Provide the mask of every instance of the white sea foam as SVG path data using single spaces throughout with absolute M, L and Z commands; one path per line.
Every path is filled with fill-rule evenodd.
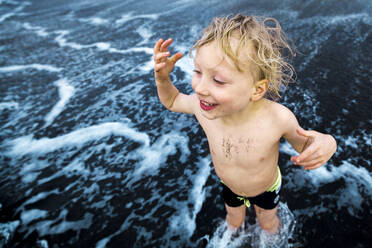
M 210 166 L 211 162 L 210 158 L 204 158 L 196 165 L 200 167 L 199 171 L 196 177 L 193 181 L 194 185 L 190 192 L 189 200 L 193 205 L 192 213 L 191 216 L 187 216 L 185 217 L 189 217 L 185 219 L 188 231 L 189 231 L 189 237 L 191 237 L 194 232 L 196 228 L 196 218 L 201 209 L 206 196 L 205 194 L 206 194 L 204 187 L 208 178 L 209 177 L 211 172 L 211 168 Z
M 55 31 L 58 35 L 55 39 L 56 42 L 62 47 L 68 47 L 79 50 L 89 48 L 96 48 L 100 50 L 109 52 L 110 53 L 116 53 L 125 54 L 133 52 L 144 52 L 149 54 L 153 54 L 153 52 L 152 48 L 146 47 L 135 47 L 127 49 L 121 50 L 116 48 L 112 48 L 110 43 L 106 42 L 98 42 L 91 44 L 89 44 L 85 45 L 73 42 L 70 42 L 64 37 L 70 33 L 70 32 L 66 30 L 61 30 L 59 31 Z
M 188 56 L 187 49 L 186 47 L 176 47 L 178 48 L 177 51 L 179 51 L 183 52 L 184 55 L 185 53 L 184 57 L 179 60 L 176 65 L 178 67 L 183 71 L 184 71 L 186 75 L 185 78 L 186 80 L 190 80 L 193 74 L 194 66 L 193 59 Z
M 47 191 L 41 192 L 33 196 L 29 199 L 24 202 L 21 206 L 17 208 L 16 213 L 24 211 L 24 207 L 28 205 L 36 202 L 46 198 L 50 195 L 55 194 L 59 194 L 59 190 L 55 189 L 54 190 L 46 192 Z
M 360 210 L 363 202 L 363 195 L 367 194 L 368 197 L 372 197 L 372 177 L 370 172 L 363 167 L 358 167 L 347 161 L 343 161 L 341 165 L 336 167 L 336 166 L 329 164 L 327 166 L 323 166 L 315 170 L 296 172 L 291 173 L 286 176 L 290 179 L 287 185 L 292 190 L 298 190 L 304 187 L 308 188 L 316 194 L 316 192 L 321 186 L 341 180 L 345 181 L 345 186 L 340 188 L 330 197 L 335 199 L 338 209 L 345 207 L 352 216 L 358 216 L 358 210 Z M 320 195 L 321 198 L 328 198 L 331 196 L 325 195 Z M 308 211 L 306 214 L 311 215 Z
M 322 19 L 324 19 L 330 24 L 347 24 L 350 22 L 355 22 L 359 20 L 361 20 L 367 23 L 372 24 L 372 20 L 371 16 L 366 13 L 358 13 L 356 14 L 352 13 L 354 14 L 339 15 L 328 17 L 322 17 Z
M 64 30 L 59 30 L 54 32 L 58 34 L 58 35 L 55 39 L 55 41 L 62 47 L 66 47 L 64 46 L 70 47 L 74 49 L 81 50 L 79 49 L 90 47 L 90 46 L 83 45 L 73 42 L 68 42 L 65 36 L 69 34 L 71 32 Z
M 189 192 L 189 198 L 187 202 L 183 202 L 177 207 L 178 213 L 170 218 L 170 227 L 173 232 L 175 232 L 181 229 L 182 231 L 185 230 L 188 238 L 190 238 L 194 232 L 196 227 L 196 217 L 200 210 L 202 206 L 205 199 L 205 190 L 203 188 L 209 176 L 211 171 L 210 164 L 210 158 L 204 158 L 197 164 L 200 168 L 197 174 L 193 176 L 193 182 L 194 184 L 192 188 Z M 189 208 L 189 204 L 193 206 L 192 210 Z M 190 174 L 189 177 L 192 177 Z
M 59 30 L 51 32 L 47 32 L 45 28 L 38 26 L 32 25 L 29 23 L 23 23 L 23 27 L 28 30 L 34 31 L 36 35 L 43 37 L 49 36 L 52 34 L 58 34 L 54 40 L 59 46 L 64 47 L 69 47 L 78 50 L 90 48 L 96 48 L 102 51 L 106 51 L 110 53 L 115 53 L 126 54 L 136 52 L 134 53 L 142 52 L 153 55 L 153 49 L 149 47 L 136 47 L 125 49 L 119 49 L 115 48 L 108 42 L 97 42 L 90 44 L 82 44 L 74 42 L 71 42 L 67 40 L 66 36 L 70 34 L 70 31 L 66 30 Z M 6 70 L 11 71 L 19 70 L 24 69 L 20 67 L 15 66 L 11 67 L 3 67 L 4 73 Z M 145 38 L 150 34 L 144 29 L 139 29 L 139 33 Z M 43 68 L 42 65 L 39 65 L 39 68 Z M 2 72 L 2 68 L 0 66 L 0 72 Z M 35 64 L 34 67 L 37 68 L 37 64 Z
M 6 3 L 7 4 L 18 5 L 19 3 L 15 1 L 9 0 L 0 0 L 0 4 Z
M 17 229 L 20 224 L 20 221 L 16 220 L 18 221 L 13 221 L 5 223 L 0 223 L 0 235 L 1 239 L 0 241 L 4 241 L 5 243 L 5 244 L 12 238 L 14 234 L 16 229 Z M 3 242 L 0 242 L 0 245 L 3 245 Z
M 153 33 L 153 32 L 146 27 L 145 26 L 142 26 L 138 27 L 136 31 L 137 31 L 137 33 L 144 39 L 140 42 L 142 43 L 144 43 L 148 42 L 151 37 L 152 37 Z
M 135 153 L 129 154 L 129 157 L 135 158 L 139 155 L 143 160 L 139 164 L 139 165 L 136 169 L 134 174 L 136 177 L 141 176 L 146 172 L 148 174 L 156 174 L 160 166 L 165 164 L 166 160 L 169 155 L 173 155 L 177 152 L 176 147 L 178 146 L 182 152 L 180 159 L 179 157 L 180 162 L 185 162 L 190 152 L 188 148 L 188 138 L 180 135 L 176 133 L 163 134 L 151 147 L 146 146 L 142 147 L 139 151 Z
M 49 246 L 47 240 L 38 240 L 37 242 L 37 246 L 40 248 L 49 248 Z
M 26 225 L 31 222 L 38 219 L 47 217 L 48 211 L 37 209 L 32 209 L 30 210 L 26 210 L 21 213 L 21 219 L 23 224 Z
M 91 17 L 89 18 L 80 18 L 79 21 L 88 23 L 94 25 L 100 26 L 101 25 L 105 25 L 109 23 L 109 20 L 99 17 Z
M 121 25 L 129 21 L 136 19 L 150 19 L 154 20 L 158 19 L 159 15 L 157 14 L 133 15 L 132 11 L 131 13 L 128 13 L 121 16 L 121 18 L 115 21 L 116 25 Z
M 41 236 L 48 235 L 60 234 L 70 230 L 80 231 L 80 230 L 89 228 L 93 222 L 93 214 L 89 213 L 85 213 L 83 219 L 76 221 L 67 221 L 66 218 L 68 211 L 65 209 L 63 209 L 57 219 L 53 220 L 46 220 L 38 222 L 36 226 L 35 227 L 38 231 Z
M 0 67 L 0 73 L 12 72 L 29 69 L 44 70 L 51 72 L 59 72 L 63 69 L 51 65 L 35 64 L 30 64 L 28 65 L 14 65 L 10 66 Z
M 110 241 L 111 237 L 111 236 L 109 237 L 105 237 L 107 238 L 102 239 L 96 244 L 96 248 L 105 248 L 107 243 Z
M 109 50 L 111 46 L 111 44 L 106 42 L 97 42 L 99 43 L 95 43 L 95 44 L 91 46 L 94 46 L 101 50 Z
M 251 225 L 247 222 L 236 232 L 228 228 L 226 222 L 224 221 L 219 225 L 211 237 L 207 236 L 202 237 L 208 241 L 207 248 L 222 248 L 229 247 L 233 248 L 238 247 L 244 247 L 273 248 L 277 248 L 288 247 L 288 241 L 291 237 L 293 233 L 296 221 L 293 214 L 285 203 L 280 202 L 278 209 L 278 216 L 280 220 L 281 225 L 279 229 L 279 233 L 274 235 L 262 230 L 258 223 Z
M 370 173 L 363 167 L 358 167 L 344 160 L 341 165 L 337 167 L 331 165 L 329 171 L 325 165 L 315 170 L 308 171 L 310 178 L 315 185 L 323 184 L 327 183 L 332 182 L 340 178 L 344 178 L 345 180 L 350 182 L 354 181 L 366 187 L 367 191 L 372 197 L 372 177 Z
M 11 101 L 9 102 L 0 102 L 0 111 L 6 110 L 7 109 L 11 110 L 16 109 L 18 109 L 19 105 L 17 102 Z
M 28 30 L 34 31 L 37 35 L 43 37 L 47 37 L 49 34 L 46 30 L 45 28 L 38 26 L 34 26 L 29 23 L 23 23 L 23 28 L 27 29 Z
M 57 103 L 53 108 L 50 113 L 48 113 L 46 117 L 44 119 L 45 123 L 44 127 L 49 126 L 54 120 L 62 111 L 64 107 L 72 96 L 73 96 L 75 90 L 74 87 L 69 84 L 67 79 L 65 78 L 64 78 L 59 80 L 54 83 L 59 89 L 59 93 L 60 99 Z
M 64 135 L 54 138 L 42 138 L 38 140 L 34 139 L 31 135 L 21 137 L 8 142 L 13 148 L 7 154 L 15 156 L 33 153 L 38 154 L 45 154 L 65 147 L 80 146 L 87 142 L 96 140 L 111 135 L 124 136 L 128 138 L 141 143 L 149 147 L 149 138 L 146 134 L 136 131 L 123 123 L 113 122 L 109 122 L 80 129 Z
M 333 32 L 324 32 L 324 30 L 328 30 L 335 27 L 339 25 L 343 25 L 345 29 L 349 29 L 354 30 L 355 24 L 361 21 L 369 25 L 372 25 L 372 20 L 371 16 L 365 13 L 359 13 L 357 14 L 352 14 L 329 16 L 314 16 L 310 18 L 300 19 L 296 19 L 296 21 L 292 24 L 298 26 L 308 25 L 315 26 L 311 31 L 315 34 L 311 35 L 317 38 L 315 39 L 309 39 L 303 44 L 307 44 L 310 52 L 311 53 L 307 54 L 302 64 L 296 69 L 300 71 L 307 67 L 311 60 L 317 56 L 320 50 L 323 45 L 329 38 Z M 358 41 L 363 42 L 368 36 L 369 32 L 365 32 L 367 33 L 359 36 Z
M 26 6 L 31 5 L 31 3 L 26 1 L 24 2 L 22 2 L 22 4 L 14 9 L 15 10 L 9 13 L 3 14 L 5 15 L 0 16 L 0 23 L 4 22 L 7 19 L 13 16 L 15 16 L 19 14 L 19 12 L 21 12 Z M 18 3 L 10 1 L 7 1 L 7 3 L 11 3 L 18 4 Z
M 38 176 L 41 172 L 40 171 L 45 168 L 49 166 L 49 165 L 46 161 L 40 160 L 32 160 L 32 162 L 30 163 L 24 163 L 20 172 L 19 173 L 22 177 L 22 179 L 21 179 L 23 183 L 30 183 L 35 181 Z
M 150 60 L 143 64 L 138 68 L 143 72 L 148 72 L 153 70 L 154 68 L 154 62 L 152 58 Z
M 280 144 L 280 152 L 282 152 L 288 155 L 293 156 L 297 156 L 298 154 L 297 152 L 291 145 L 288 141 L 284 141 L 286 142 Z

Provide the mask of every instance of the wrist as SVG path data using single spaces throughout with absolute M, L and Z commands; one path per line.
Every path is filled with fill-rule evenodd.
M 170 83 L 171 81 L 169 77 L 163 78 L 159 78 L 155 77 L 155 81 L 157 85 L 162 85 Z

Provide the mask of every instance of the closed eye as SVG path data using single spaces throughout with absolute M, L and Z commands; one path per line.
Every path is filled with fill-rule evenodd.
M 221 85 L 225 84 L 225 82 L 220 81 L 214 78 L 213 80 L 218 84 L 222 84 Z
M 194 73 L 199 74 L 201 74 L 201 72 L 195 69 L 194 70 L 193 69 Z

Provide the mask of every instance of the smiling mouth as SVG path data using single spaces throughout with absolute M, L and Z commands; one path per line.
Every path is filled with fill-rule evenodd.
M 218 104 L 214 104 L 210 103 L 200 100 L 200 105 L 203 110 L 208 111 L 212 110 L 213 109 L 216 107 L 217 107 Z

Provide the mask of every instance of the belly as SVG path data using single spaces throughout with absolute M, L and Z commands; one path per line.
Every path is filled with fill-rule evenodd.
M 277 176 L 277 161 L 267 161 L 255 164 L 256 165 L 248 164 L 243 165 L 232 163 L 221 163 L 217 161 L 213 161 L 215 169 L 216 173 L 221 180 L 235 193 L 239 195 L 252 197 L 260 194 L 267 190 L 275 181 Z

